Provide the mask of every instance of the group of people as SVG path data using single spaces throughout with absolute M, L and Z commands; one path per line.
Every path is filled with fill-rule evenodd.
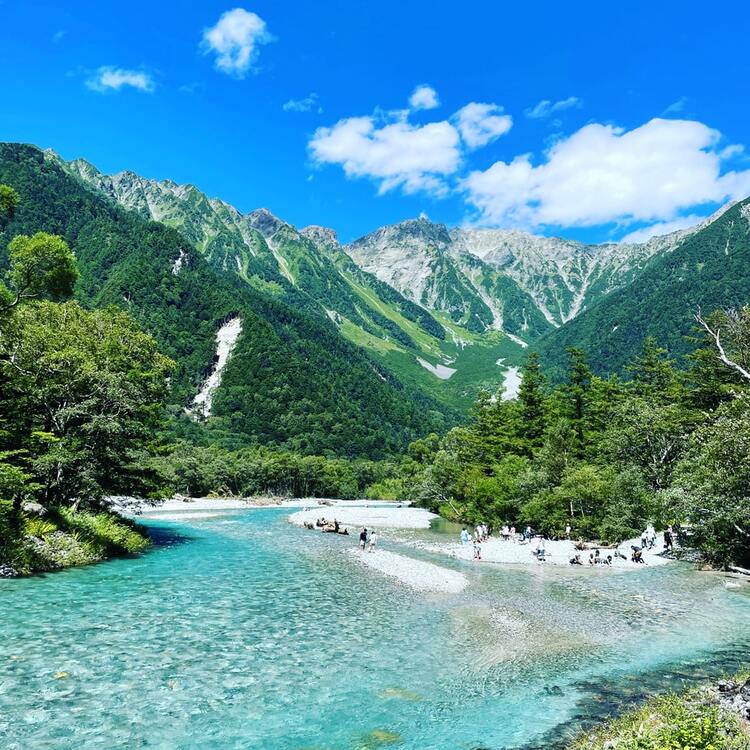
M 374 552 L 377 546 L 378 540 L 378 533 L 375 528 L 369 530 L 365 527 L 363 527 L 359 535 L 359 544 L 361 551 L 365 551 Z
M 463 527 L 460 536 L 460 543 L 465 546 L 472 542 L 473 548 L 473 559 L 481 562 L 481 547 L 482 543 L 487 541 L 490 537 L 490 528 L 485 524 L 481 523 L 476 526 L 473 534 L 468 531 L 466 527 Z
M 602 555 L 599 549 L 594 550 L 596 551 L 590 553 L 587 563 L 592 566 L 599 565 L 611 566 L 613 563 L 613 555 L 610 554 L 606 556 Z M 571 565 L 584 565 L 583 561 L 580 554 L 576 554 L 569 561 Z M 614 556 L 624 558 L 626 556 L 616 550 L 615 549 Z
M 321 529 L 325 533 L 334 533 L 344 535 L 349 535 L 348 529 L 340 524 L 336 518 L 332 521 L 328 520 L 324 517 L 322 517 L 317 519 L 314 526 L 311 522 L 304 522 L 305 528 L 312 529 L 316 527 Z
M 517 537 L 516 530 L 515 526 L 508 526 L 507 524 L 503 524 L 501 531 L 501 538 L 505 541 L 510 541 L 517 542 Z

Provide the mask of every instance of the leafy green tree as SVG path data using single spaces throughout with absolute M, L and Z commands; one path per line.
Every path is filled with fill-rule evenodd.
M 23 403 L 24 421 L 16 425 L 11 440 L 28 451 L 28 471 L 40 486 L 39 497 L 43 502 L 55 504 L 98 500 L 105 492 L 131 492 L 148 490 L 150 478 L 144 469 L 146 449 L 161 421 L 161 414 L 171 362 L 159 353 L 152 338 L 140 330 L 126 313 L 114 310 L 88 312 L 75 303 L 34 302 L 19 306 L 14 312 L 16 327 L 0 346 L 0 372 L 15 381 L 16 396 Z
M 680 457 L 693 425 L 692 415 L 679 403 L 664 403 L 659 399 L 649 399 L 641 396 L 633 395 L 613 410 L 611 422 L 602 439 L 601 449 L 602 457 L 607 456 L 620 467 L 635 466 L 642 472 L 649 486 L 655 491 L 666 489 L 670 485 L 673 468 Z
M 659 347 L 654 337 L 647 337 L 644 342 L 642 351 L 627 367 L 633 378 L 632 383 L 634 391 L 639 395 L 653 401 L 668 402 L 681 398 L 682 386 L 673 361 L 666 356 L 668 353 L 666 349 Z
M 675 488 L 682 490 L 682 504 L 676 509 L 690 524 L 693 541 L 715 562 L 721 565 L 734 564 L 750 567 L 750 395 L 746 395 L 720 406 L 713 418 L 694 432 L 690 439 L 688 449 L 675 471 Z
M 12 219 L 19 202 L 19 198 L 18 194 L 10 185 L 0 184 L 0 229 Z
M 66 242 L 61 237 L 39 232 L 32 236 L 19 235 L 12 240 L 8 247 L 10 269 L 7 275 L 8 288 L 3 288 L 0 303 L 6 311 L 25 300 L 46 297 L 53 300 L 60 300 L 71 296 L 78 274 L 75 259 Z

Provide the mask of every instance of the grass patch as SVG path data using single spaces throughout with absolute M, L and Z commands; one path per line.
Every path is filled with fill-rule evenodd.
M 653 699 L 641 708 L 609 721 L 598 729 L 582 734 L 569 746 L 569 750 L 749 750 L 750 740 L 738 716 L 721 710 L 715 693 L 710 688 L 701 688 L 679 696 L 673 695 Z

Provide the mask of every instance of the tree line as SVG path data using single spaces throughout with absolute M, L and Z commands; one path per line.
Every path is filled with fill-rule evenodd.
M 398 473 L 370 491 L 397 499 L 411 498 L 455 520 L 530 526 L 549 536 L 562 536 L 569 524 L 575 536 L 613 543 L 638 535 L 647 523 L 683 525 L 685 540 L 717 564 L 750 564 L 750 307 L 738 311 L 716 312 L 706 321 L 698 314 L 694 347 L 683 370 L 652 337 L 645 340 L 641 353 L 627 365 L 627 380 L 615 375 L 604 378 L 593 374 L 581 349 L 569 348 L 566 380 L 554 387 L 549 384 L 534 352 L 527 358 L 517 399 L 502 400 L 502 391 L 480 394 L 467 425 L 412 443 Z

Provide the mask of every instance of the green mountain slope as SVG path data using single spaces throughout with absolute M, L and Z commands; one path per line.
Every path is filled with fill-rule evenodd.
M 404 386 L 392 373 L 342 338 L 328 318 L 309 315 L 273 297 L 273 282 L 264 277 L 259 287 L 249 284 L 237 275 L 219 274 L 181 232 L 121 208 L 90 189 L 61 166 L 58 159 L 31 146 L 0 144 L 0 182 L 12 185 L 21 196 L 21 205 L 12 223 L 0 235 L 2 254 L 11 235 L 44 231 L 63 235 L 75 252 L 82 271 L 77 296 L 88 306 L 117 305 L 128 309 L 141 324 L 155 336 L 163 351 L 179 364 L 173 380 L 174 412 L 183 429 L 200 438 L 207 428 L 222 441 L 236 445 L 252 442 L 281 445 L 308 452 L 380 456 L 402 449 L 413 437 L 445 426 L 445 418 L 436 403 L 414 389 Z M 243 329 L 221 379 L 206 426 L 189 423 L 183 412 L 214 365 L 217 331 L 225 321 L 239 316 Z M 229 242 L 224 238 L 213 243 L 216 253 Z
M 316 225 L 299 230 L 262 208 L 244 215 L 222 200 L 208 198 L 193 186 L 146 179 L 127 171 L 108 177 L 84 160 L 65 162 L 51 153 L 61 166 L 109 199 L 148 218 L 178 229 L 202 254 L 218 273 L 241 279 L 245 283 L 337 328 L 340 335 L 396 374 L 400 380 L 442 402 L 448 409 L 469 407 L 480 387 L 496 388 L 508 368 L 497 363 L 501 358 L 511 364 L 521 357 L 522 348 L 496 333 L 491 309 L 461 273 L 455 272 L 439 291 L 447 299 L 461 293 L 457 288 L 463 283 L 465 303 L 474 306 L 467 316 L 440 305 L 434 312 L 357 265 L 339 244 L 333 231 Z M 477 258 L 472 258 L 475 276 L 487 275 L 481 292 L 489 301 L 493 284 L 499 288 L 503 282 Z M 541 332 L 550 327 L 529 301 L 529 315 Z M 449 270 L 454 260 L 445 258 Z
M 734 205 L 709 224 L 686 236 L 671 252 L 654 257 L 628 285 L 603 297 L 592 307 L 559 329 L 542 338 L 535 346 L 548 366 L 559 373 L 564 369 L 565 347 L 574 346 L 586 349 L 593 367 L 599 373 L 621 372 L 626 362 L 638 352 L 645 336 L 653 336 L 674 355 L 686 354 L 691 348 L 685 337 L 690 335 L 695 311 L 700 307 L 707 313 L 717 308 L 741 306 L 750 302 L 750 198 Z

